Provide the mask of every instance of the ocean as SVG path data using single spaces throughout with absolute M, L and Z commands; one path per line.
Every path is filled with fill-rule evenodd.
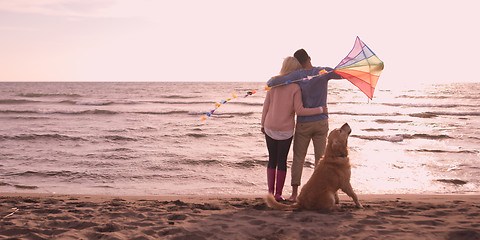
M 231 82 L 112 82 L 106 83 L 72 82 L 13 83 L 3 82 L 0 86 L 0 192 L 75 194 L 138 195 L 262 195 L 266 193 L 266 168 L 268 156 L 264 137 L 260 131 L 260 122 L 263 102 L 265 97 L 264 83 L 252 82 L 235 83 Z M 353 130 L 349 140 L 349 148 L 352 167 L 352 185 L 358 194 L 480 194 L 480 83 L 456 83 L 414 86 L 410 89 L 377 89 L 373 100 L 369 101 L 359 90 L 346 81 L 330 81 L 328 101 L 330 130 L 349 122 Z M 309 147 L 302 182 L 305 183 L 313 172 L 313 147 Z M 215 108 L 215 103 L 232 97 L 232 92 L 238 97 L 222 105 L 204 121 L 205 114 Z M 290 175 L 288 171 L 284 195 L 289 195 Z M 287 166 L 291 166 L 292 154 L 290 150 Z M 257 90 L 255 94 L 244 97 L 250 90 Z

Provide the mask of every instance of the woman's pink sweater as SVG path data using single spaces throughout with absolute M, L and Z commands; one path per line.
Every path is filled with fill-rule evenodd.
M 285 86 L 275 87 L 268 91 L 264 102 L 261 123 L 262 127 L 275 131 L 286 131 L 293 130 L 295 125 L 295 113 L 300 116 L 309 116 L 324 113 L 323 107 L 311 108 L 304 108 L 303 105 L 300 87 L 296 84 L 289 84 Z

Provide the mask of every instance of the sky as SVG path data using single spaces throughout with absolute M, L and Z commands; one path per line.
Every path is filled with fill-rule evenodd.
M 337 1 L 229 0 L 175 0 L 0 0 L 0 82 L 21 81 L 217 81 L 265 81 L 279 72 L 283 59 L 299 48 L 307 49 L 314 66 L 334 67 L 350 52 L 357 35 L 370 47 L 386 65 L 377 86 L 408 86 L 419 83 L 480 82 L 480 77 L 476 73 L 480 51 L 480 34 L 478 30 L 480 1 L 474 0 L 445 1 L 441 0 L 368 1 L 348 0 Z

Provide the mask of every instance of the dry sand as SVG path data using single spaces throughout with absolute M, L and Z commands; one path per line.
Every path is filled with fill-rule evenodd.
M 356 209 L 352 201 L 344 195 L 340 196 L 342 210 L 334 212 L 298 210 L 292 211 L 278 211 L 269 209 L 264 202 L 262 196 L 190 196 L 160 197 L 154 196 L 138 197 L 31 194 L 0 193 L 0 239 L 463 239 L 480 239 L 480 196 L 476 195 L 360 195 L 359 198 L 365 209 Z

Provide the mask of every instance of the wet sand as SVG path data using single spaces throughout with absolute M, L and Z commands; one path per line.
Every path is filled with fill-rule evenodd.
M 480 195 L 358 195 L 365 209 L 357 209 L 347 196 L 340 194 L 341 210 L 333 212 L 300 210 L 280 211 L 269 209 L 264 202 L 262 196 L 105 196 L 0 193 L 0 238 L 5 239 L 480 239 Z

